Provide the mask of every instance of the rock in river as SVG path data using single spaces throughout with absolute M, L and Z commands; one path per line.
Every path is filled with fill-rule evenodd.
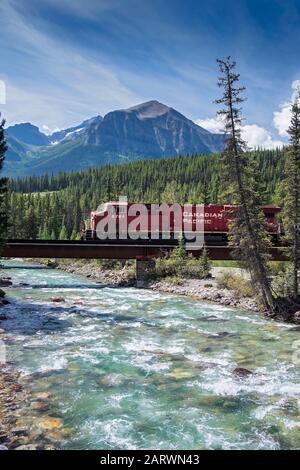
M 13 284 L 12 281 L 7 278 L 3 278 L 1 279 L 0 277 L 0 286 L 3 287 L 8 287 L 12 285 Z
M 0 298 L 1 298 L 5 297 L 6 293 L 1 289 L 0 290 Z
M 63 421 L 59 418 L 50 417 L 46 417 L 38 421 L 38 427 L 44 430 L 52 430 L 59 429 L 63 427 Z
M 253 373 L 251 370 L 245 368 L 239 367 L 238 367 L 233 370 L 233 375 L 237 376 L 238 377 L 247 377 L 254 374 Z

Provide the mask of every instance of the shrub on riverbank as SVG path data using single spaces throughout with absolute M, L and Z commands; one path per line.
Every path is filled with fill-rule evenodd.
M 217 279 L 217 284 L 220 289 L 225 289 L 233 290 L 238 298 L 252 297 L 256 295 L 255 294 L 251 285 L 250 281 L 240 276 L 235 275 L 229 272 L 223 272 Z
M 178 247 L 167 257 L 155 259 L 155 264 L 152 270 L 151 277 L 156 279 L 163 278 L 167 278 L 169 279 L 174 278 L 174 284 L 176 279 L 178 281 L 185 279 L 205 279 L 211 277 L 211 264 L 205 249 L 203 256 L 199 259 L 194 258 L 192 255 L 181 255 L 180 247 Z

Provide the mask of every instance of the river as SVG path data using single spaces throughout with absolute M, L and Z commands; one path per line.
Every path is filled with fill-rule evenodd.
M 30 264 L 11 260 L 5 262 L 4 275 L 13 277 L 14 287 L 7 290 L 11 304 L 4 308 L 8 319 L 1 324 L 8 334 L 8 356 L 21 373 L 24 385 L 32 397 L 45 397 L 48 403 L 33 400 L 31 407 L 24 407 L 22 418 L 36 436 L 47 420 L 55 424 L 47 428 L 48 437 L 57 448 L 68 449 L 300 449 L 300 367 L 297 362 L 295 341 L 300 339 L 299 327 L 268 321 L 258 314 L 239 311 L 182 297 L 132 288 L 110 288 L 96 284 L 83 277 L 49 269 L 27 269 Z M 255 373 L 246 377 L 236 377 L 232 371 L 237 367 L 247 368 Z M 54 297 L 61 297 L 60 302 L 53 302 Z

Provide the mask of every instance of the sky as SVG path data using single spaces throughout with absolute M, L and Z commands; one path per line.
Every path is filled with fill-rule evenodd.
M 218 71 L 215 59 L 230 56 L 236 60 L 242 84 L 246 86 L 244 112 L 243 134 L 251 147 L 273 148 L 286 142 L 291 101 L 300 82 L 300 0 L 66 0 L 0 0 L 0 110 L 9 125 L 18 122 L 31 122 L 47 133 L 74 125 L 94 115 L 103 115 L 112 110 L 126 108 L 154 98 L 172 107 L 209 130 L 220 132 L 223 126 L 216 118 L 217 105 L 213 102 L 221 93 L 217 86 Z

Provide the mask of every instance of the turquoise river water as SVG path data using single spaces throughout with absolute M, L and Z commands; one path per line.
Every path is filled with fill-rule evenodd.
M 98 285 L 82 277 L 48 269 L 27 269 L 28 264 L 12 260 L 5 262 L 6 269 L 1 273 L 13 278 L 15 286 L 7 292 L 12 304 L 5 307 L 8 320 L 3 323 L 8 335 L 8 354 L 22 374 L 26 387 L 34 394 L 43 394 L 48 397 L 47 410 L 31 409 L 25 417 L 33 429 L 46 420 L 54 418 L 58 429 L 48 432 L 56 447 L 66 449 L 300 449 L 300 366 L 297 362 L 297 342 L 300 338 L 299 327 L 267 321 L 262 315 L 234 310 L 218 305 L 204 303 L 187 298 L 131 288 L 111 288 Z M 236 377 L 232 371 L 237 367 L 249 368 L 255 374 L 242 378 Z M 52 298 L 60 296 L 65 300 L 59 303 L 52 302 Z

